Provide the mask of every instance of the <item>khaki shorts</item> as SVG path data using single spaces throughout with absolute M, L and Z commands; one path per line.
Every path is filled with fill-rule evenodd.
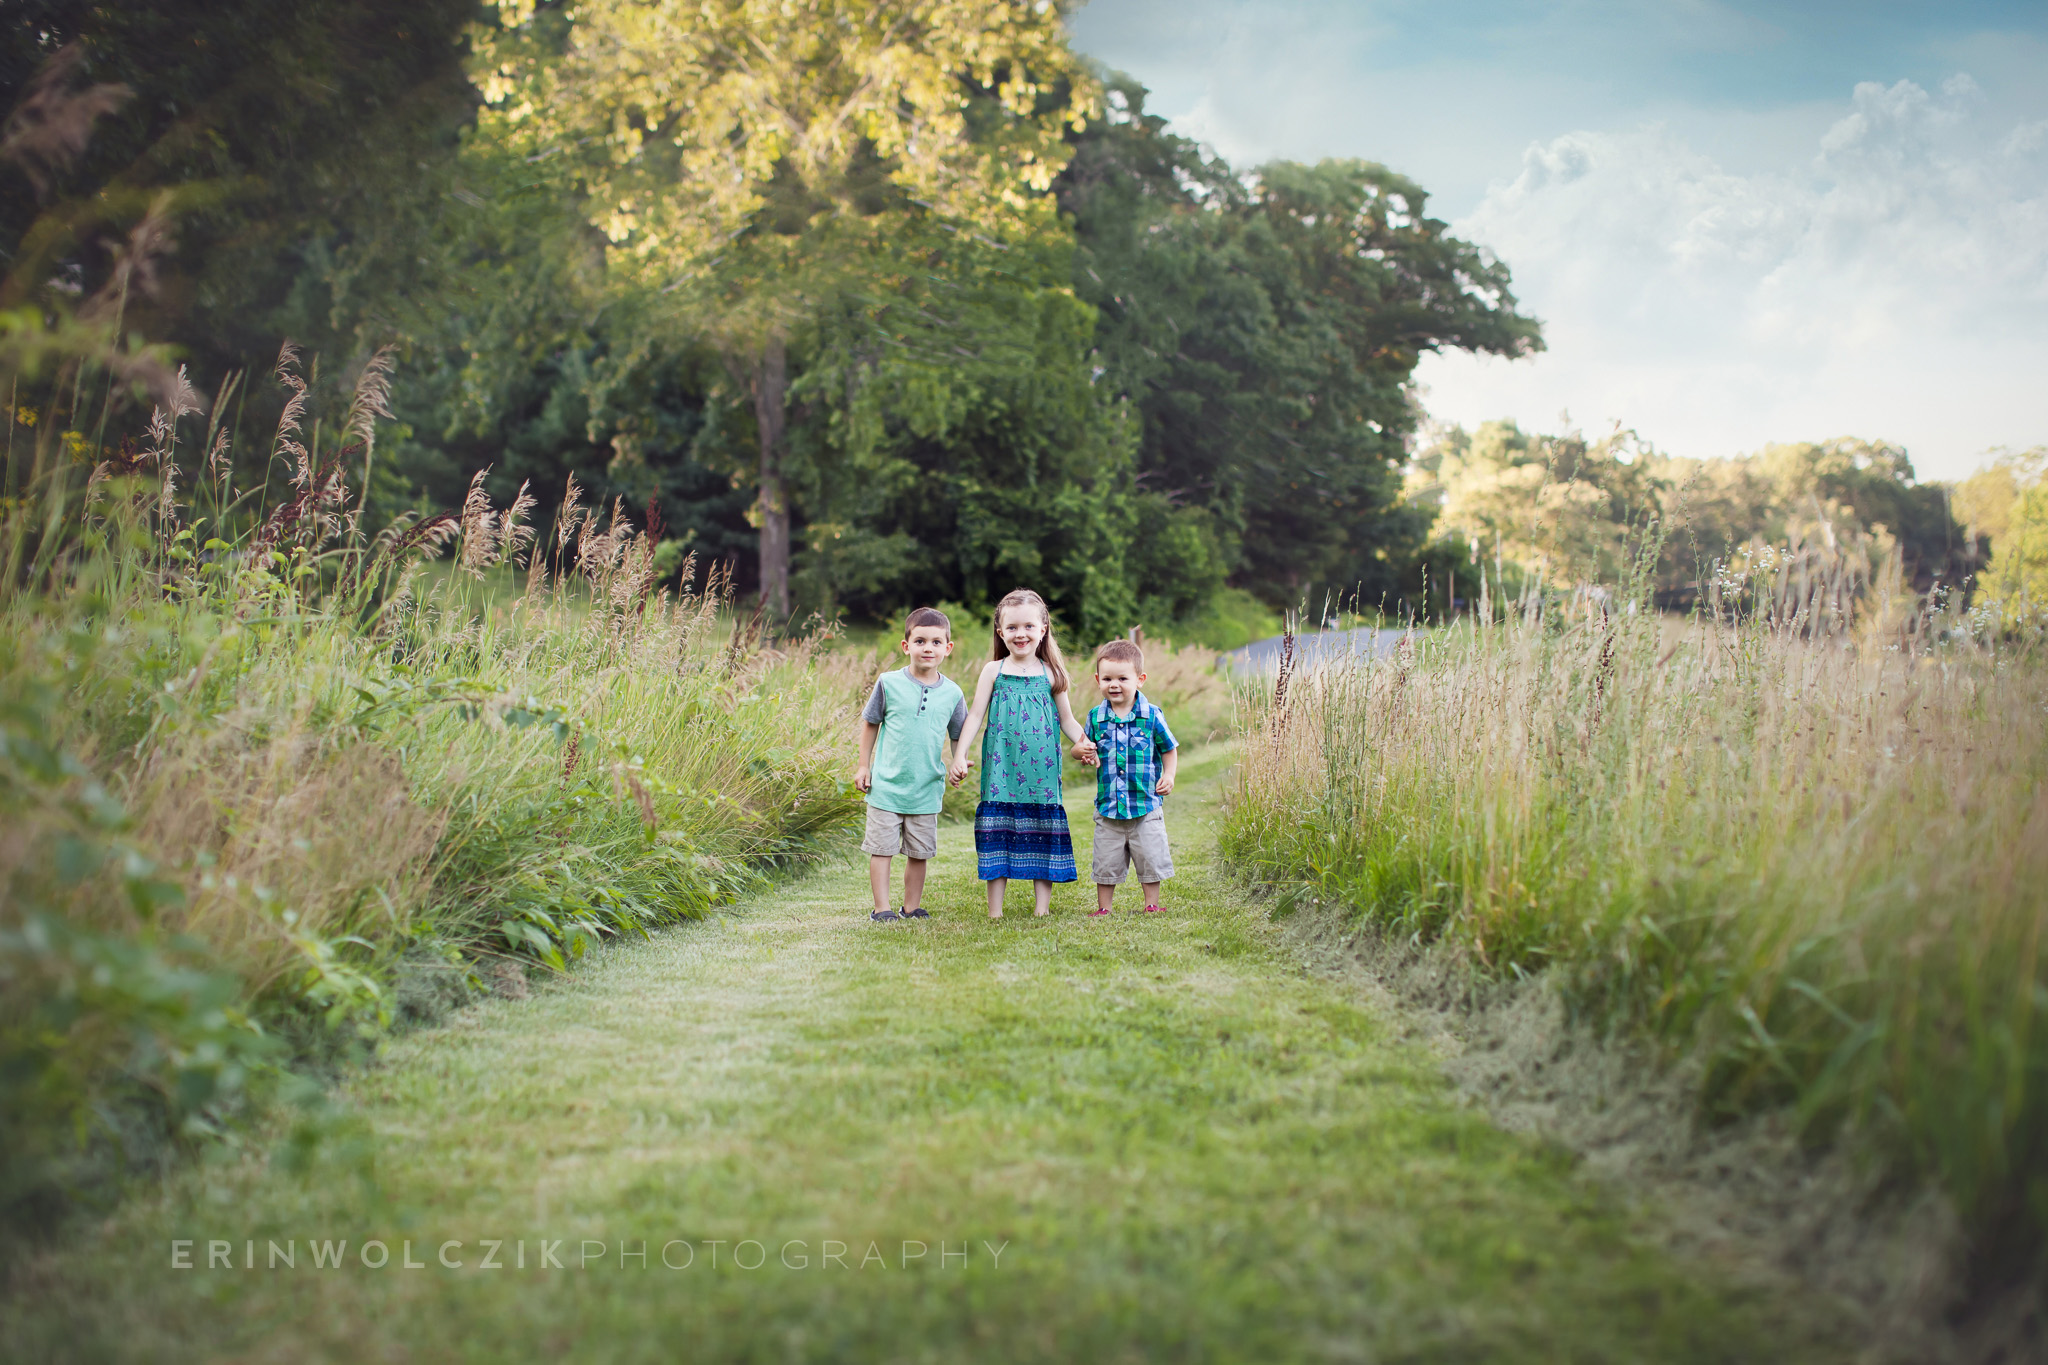
M 861 847 L 864 852 L 874 856 L 894 857 L 900 854 L 916 860 L 928 860 L 936 856 L 938 814 L 905 814 L 888 811 L 868 805 L 865 832 Z
M 1140 884 L 1162 882 L 1174 873 L 1162 808 L 1138 819 L 1119 820 L 1098 816 L 1094 820 L 1092 867 L 1094 882 L 1099 885 L 1120 885 L 1126 880 L 1127 869 L 1134 870 Z

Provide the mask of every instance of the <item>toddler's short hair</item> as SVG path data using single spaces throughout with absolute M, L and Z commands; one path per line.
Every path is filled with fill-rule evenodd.
M 1137 673 L 1144 673 L 1144 656 L 1141 647 L 1127 639 L 1116 639 L 1103 644 L 1096 652 L 1095 659 L 1096 671 L 1100 673 L 1100 665 L 1106 662 L 1129 662 Z
M 907 617 L 902 637 L 907 640 L 911 632 L 919 627 L 930 627 L 935 626 L 945 630 L 950 640 L 951 626 L 949 617 L 943 612 L 931 607 L 922 607 L 912 611 Z

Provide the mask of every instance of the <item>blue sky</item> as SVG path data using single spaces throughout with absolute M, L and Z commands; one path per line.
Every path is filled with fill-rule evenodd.
M 1555 430 L 1563 412 L 1590 432 L 1619 420 L 1677 454 L 1732 454 L 1776 441 L 1853 434 L 1906 443 L 1924 477 L 1956 477 L 1992 447 L 2048 444 L 2048 182 L 2048 2 L 1728 4 L 1727 0 L 1439 0 L 1093 0 L 1072 22 L 1080 49 L 1146 81 L 1154 109 L 1242 166 L 1277 157 L 1360 156 L 1389 163 L 1432 190 L 1434 211 L 1509 262 L 1525 305 L 1546 322 L 1551 351 L 1530 363 L 1432 357 L 1420 372 L 1435 416 L 1469 423 L 1499 415 Z

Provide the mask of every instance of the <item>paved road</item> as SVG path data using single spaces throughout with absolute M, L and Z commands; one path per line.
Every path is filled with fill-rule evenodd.
M 1352 655 L 1362 657 L 1381 657 L 1393 652 L 1404 631 L 1385 628 L 1359 628 L 1298 636 L 1296 640 L 1297 664 Z M 1233 670 L 1242 673 L 1275 671 L 1279 664 L 1283 637 L 1273 637 L 1249 644 L 1224 656 Z

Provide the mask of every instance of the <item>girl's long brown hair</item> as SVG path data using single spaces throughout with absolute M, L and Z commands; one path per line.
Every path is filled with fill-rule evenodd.
M 1014 607 L 1035 607 L 1046 628 L 1037 646 L 1036 657 L 1046 666 L 1054 695 L 1066 691 L 1069 686 L 1069 675 L 1061 652 L 1054 637 L 1048 606 L 1040 595 L 1028 589 L 1019 589 L 1009 593 L 998 602 L 994 616 L 994 659 L 1000 661 L 1009 658 L 1009 649 L 1002 637 L 1001 626 L 1005 610 Z

